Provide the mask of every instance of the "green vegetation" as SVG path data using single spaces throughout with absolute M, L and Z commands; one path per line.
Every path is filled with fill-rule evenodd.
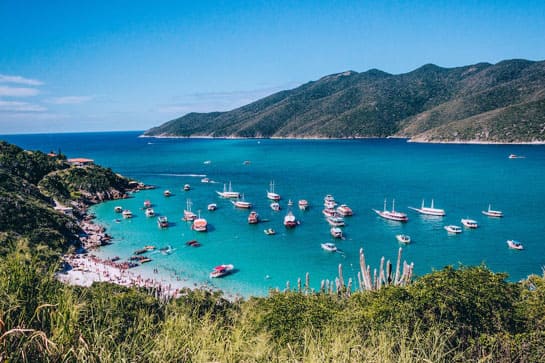
M 10 145 L 0 143 L 21 164 L 9 163 L 0 166 L 0 362 L 211 362 L 325 361 L 342 362 L 545 362 L 545 277 L 533 276 L 521 283 L 508 282 L 505 274 L 494 274 L 484 266 L 452 268 L 448 267 L 424 276 L 406 286 L 389 285 L 373 291 L 358 291 L 351 294 L 322 292 L 315 293 L 298 287 L 297 291 L 271 292 L 271 296 L 228 302 L 220 294 L 203 291 L 186 291 L 177 299 L 157 299 L 151 291 L 102 283 L 86 288 L 64 285 L 54 278 L 61 253 L 67 250 L 75 228 L 74 220 L 54 211 L 48 195 L 56 196 L 105 194 L 127 183 L 109 170 L 98 167 L 70 168 L 62 162 L 45 158 L 39 153 L 29 153 Z M 23 177 L 33 178 L 33 183 Z
M 485 63 L 448 69 L 429 64 L 406 74 L 394 75 L 376 70 L 359 73 L 351 71 L 327 76 L 294 89 L 280 92 L 228 112 L 191 113 L 144 132 L 148 136 L 276 137 L 332 137 L 339 138 L 400 136 L 422 141 L 463 141 L 522 142 L 545 141 L 545 62 L 534 62 L 523 60 L 509 60 L 492 65 Z

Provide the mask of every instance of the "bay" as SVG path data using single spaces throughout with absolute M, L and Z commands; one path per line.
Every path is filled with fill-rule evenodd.
M 137 268 L 149 273 L 155 269 L 165 275 L 172 275 L 199 284 L 206 283 L 230 293 L 245 296 L 266 294 L 270 288 L 283 288 L 289 279 L 292 287 L 309 272 L 312 287 L 318 289 L 322 279 L 335 280 L 339 263 L 343 266 L 344 277 L 357 281 L 359 248 L 363 248 L 372 270 L 378 267 L 382 256 L 395 262 L 399 246 L 395 234 L 403 233 L 411 235 L 412 243 L 403 247 L 403 259 L 415 263 L 415 274 L 421 275 L 448 265 L 475 265 L 483 263 L 495 272 L 508 272 L 510 280 L 516 281 L 532 273 L 540 273 L 545 261 L 544 225 L 545 187 L 545 145 L 480 145 L 416 144 L 397 139 L 331 140 L 218 139 L 160 139 L 138 138 L 139 132 L 105 132 L 99 133 L 21 135 L 5 135 L 0 138 L 30 150 L 61 151 L 71 157 L 87 157 L 126 176 L 158 186 L 155 190 L 136 193 L 128 200 L 108 202 L 92 207 L 99 220 L 114 237 L 114 244 L 97 251 L 100 256 L 128 258 L 133 251 L 145 245 L 172 246 L 176 250 L 170 255 L 152 254 L 153 261 Z M 333 241 L 322 213 L 325 194 L 332 194 L 339 203 L 347 203 L 354 211 L 354 216 L 346 218 L 345 241 L 335 241 L 343 253 L 328 253 L 319 248 L 322 242 Z M 247 223 L 248 210 L 235 209 L 229 201 L 219 198 L 216 193 L 229 181 L 266 221 L 255 226 Z M 191 199 L 194 211 L 209 221 L 210 230 L 206 233 L 193 232 L 188 223 L 181 220 L 187 199 Z M 387 221 L 377 216 L 371 209 L 382 209 L 386 197 L 389 209 L 394 198 L 396 209 L 408 214 L 409 222 L 405 224 Z M 425 198 L 427 206 L 433 198 L 436 207 L 445 209 L 447 214 L 444 218 L 426 218 L 408 209 L 409 205 L 418 208 Z M 171 227 L 160 231 L 154 218 L 146 218 L 142 206 L 147 198 L 153 202 L 155 211 L 170 218 Z M 480 228 L 450 237 L 443 228 L 447 224 L 461 225 L 460 218 L 477 219 Z M 222 279 L 209 280 L 208 275 L 211 268 L 221 263 L 233 263 L 237 272 Z M 293 230 L 286 230 L 282 224 L 289 198 L 295 202 L 293 211 L 301 224 Z M 265 194 L 271 180 L 275 181 L 275 190 L 282 196 L 280 213 L 271 210 Z M 120 216 L 113 211 L 116 204 L 132 210 L 136 218 L 115 223 Z M 504 212 L 505 218 L 493 219 L 481 214 L 489 205 Z M 515 239 L 524 243 L 525 251 L 507 249 L 506 239 Z M 306 212 L 298 211 L 298 199 L 307 199 L 312 207 Z M 190 239 L 198 239 L 203 247 L 193 249 L 184 244 Z M 218 203 L 218 210 L 212 213 L 206 210 L 208 203 Z M 270 237 L 262 232 L 267 228 L 274 228 L 278 234 Z M 162 193 L 167 188 L 175 194 L 166 199 Z M 524 155 L 522 159 L 508 159 L 509 154 Z M 204 176 L 218 183 L 201 183 Z M 187 182 L 192 189 L 185 193 L 182 188 Z

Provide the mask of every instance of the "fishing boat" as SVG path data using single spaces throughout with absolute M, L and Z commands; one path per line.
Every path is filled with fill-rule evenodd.
M 123 209 L 121 206 L 115 206 L 114 209 L 115 212 L 118 213 L 122 213 Z
M 191 188 L 190 184 L 185 184 L 183 188 L 184 191 L 189 191 Z
M 474 229 L 477 228 L 478 228 L 478 222 L 474 220 L 466 218 L 462 218 L 461 221 L 461 222 L 465 227 Z
M 336 252 L 337 250 L 337 248 L 335 244 L 330 242 L 326 242 L 321 244 L 322 249 L 329 252 Z
M 405 213 L 397 212 L 395 210 L 395 198 L 392 202 L 392 211 L 387 211 L 386 208 L 386 198 L 384 201 L 384 210 L 382 211 L 378 211 L 380 210 L 373 209 L 377 214 L 383 218 L 390 220 L 401 222 L 406 222 L 408 221 L 408 217 Z
M 154 208 L 148 207 L 145 212 L 146 217 L 153 217 L 155 214 L 154 210 L 152 209 Z
M 343 238 L 343 233 L 341 228 L 336 227 L 332 227 L 330 230 L 331 235 L 335 238 Z
M 331 226 L 336 227 L 340 227 L 345 226 L 345 222 L 343 217 L 335 216 L 329 216 L 331 217 L 327 217 L 327 221 Z
M 224 187 L 223 192 L 216 191 L 216 192 L 220 197 L 225 198 L 240 198 L 240 193 L 235 191 L 232 191 L 232 186 L 230 181 L 228 189 L 224 183 Z
M 488 210 L 486 211 L 482 211 L 482 214 L 486 215 L 486 216 L 499 218 L 503 217 L 503 212 L 498 210 L 493 210 L 492 211 L 491 206 L 489 203 Z
M 209 211 L 215 211 L 217 208 L 217 204 L 215 203 L 210 203 L 212 204 L 208 204 L 207 209 Z
M 168 218 L 165 216 L 159 216 L 157 220 L 159 228 L 167 228 L 169 225 Z
M 514 240 L 507 240 L 507 244 L 509 248 L 518 250 L 522 250 L 524 249 L 523 245 L 519 242 Z
M 344 217 L 347 216 L 351 216 L 353 215 L 353 211 L 352 210 L 349 206 L 345 204 L 341 204 L 336 210 L 338 214 L 339 214 Z
M 131 211 L 127 209 L 125 210 L 123 210 L 122 213 L 123 218 L 128 219 L 128 218 L 132 218 L 133 216 L 132 211 Z
M 296 227 L 298 223 L 295 216 L 293 214 L 290 209 L 286 215 L 283 222 L 286 228 L 292 228 Z
M 203 218 L 202 219 L 199 212 L 199 217 L 194 220 L 192 225 L 192 229 L 195 231 L 200 232 L 206 232 L 207 230 L 207 220 Z
M 259 216 L 257 212 L 253 211 L 249 213 L 248 219 L 248 223 L 251 224 L 257 224 L 259 221 Z
M 307 210 L 309 208 L 309 204 L 307 200 L 301 199 L 303 200 L 299 200 L 298 203 L 299 209 L 303 211 Z
M 171 190 L 165 190 L 163 193 L 163 194 L 165 197 L 169 197 L 173 194 L 169 191 Z
M 270 228 L 268 229 L 266 229 L 265 228 L 264 233 L 268 235 L 272 235 L 276 234 L 276 231 L 274 229 Z
M 411 242 L 411 239 L 409 235 L 403 234 L 397 234 L 396 237 L 397 241 L 401 243 L 407 244 Z
M 252 207 L 252 203 L 245 201 L 243 195 L 242 198 L 235 201 L 232 201 L 232 203 L 236 208 L 249 209 Z
M 144 203 L 144 208 L 150 208 L 151 206 L 152 205 L 150 200 L 145 200 Z
M 274 211 L 279 211 L 281 208 L 280 204 L 276 202 L 274 202 L 270 204 L 270 208 Z
M 210 273 L 210 278 L 216 278 L 223 277 L 229 274 L 233 271 L 234 267 L 234 265 L 230 264 L 221 264 L 223 265 L 216 266 Z
M 275 187 L 274 181 L 271 181 L 269 186 L 269 190 L 267 192 L 267 198 L 274 201 L 279 201 L 281 198 L 281 196 L 277 193 L 274 191 L 274 185 Z
M 421 208 L 409 207 L 409 209 L 416 211 L 421 214 L 435 216 L 445 216 L 446 214 L 444 210 L 443 209 L 435 208 L 434 205 L 434 201 L 432 198 L 430 207 L 425 207 L 425 202 L 423 199 L 422 202 Z
M 182 219 L 182 220 L 187 221 L 194 221 L 197 217 L 197 215 L 196 214 L 192 212 L 192 203 L 191 199 L 187 199 L 186 204 L 186 208 L 184 211 L 184 215 Z
M 454 225 L 448 225 L 443 228 L 450 234 L 457 234 L 462 233 L 462 228 L 458 226 Z

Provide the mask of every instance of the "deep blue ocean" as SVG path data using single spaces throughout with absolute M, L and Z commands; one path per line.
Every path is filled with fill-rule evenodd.
M 171 255 L 154 254 L 152 263 L 136 268 L 177 275 L 199 284 L 205 282 L 232 294 L 265 295 L 271 287 L 284 288 L 288 279 L 292 286 L 309 271 L 312 288 L 318 288 L 322 279 L 335 280 L 339 263 L 343 265 L 345 279 L 351 277 L 357 282 L 358 252 L 362 246 L 372 270 L 379 267 L 381 255 L 395 262 L 399 246 L 395 234 L 403 233 L 411 235 L 412 243 L 403 247 L 403 259 L 415 264 L 415 275 L 421 275 L 448 265 L 477 265 L 483 263 L 495 272 L 508 272 L 510 280 L 516 281 L 532 273 L 540 273 L 545 261 L 545 145 L 464 145 L 408 143 L 400 139 L 332 140 L 208 139 L 162 139 L 138 138 L 139 132 L 91 133 L 24 135 L 5 135 L 0 138 L 25 148 L 47 152 L 60 150 L 70 157 L 87 157 L 124 175 L 159 187 L 154 190 L 135 193 L 131 199 L 104 203 L 92 209 L 114 237 L 114 244 L 101 249 L 98 254 L 105 257 L 117 255 L 124 259 L 144 245 L 171 246 L 176 249 Z M 343 253 L 327 253 L 319 245 L 332 239 L 322 212 L 325 194 L 332 194 L 338 202 L 348 204 L 354 211 L 354 216 L 346 218 L 345 241 L 335 241 Z M 247 224 L 248 210 L 235 209 L 229 201 L 219 198 L 216 193 L 228 182 L 250 202 L 265 221 L 257 225 Z M 193 211 L 208 219 L 210 229 L 207 233 L 194 232 L 181 218 L 188 198 L 193 201 Z M 382 220 L 371 209 L 382 209 L 385 198 L 395 201 L 396 209 L 408 214 L 409 222 L 404 224 Z M 419 207 L 423 199 L 429 204 L 433 197 L 436 207 L 445 209 L 447 214 L 444 218 L 427 218 L 409 210 L 408 206 Z M 155 218 L 145 218 L 142 208 L 145 199 L 151 200 L 157 213 L 167 216 L 172 223 L 169 229 L 159 231 Z M 468 217 L 477 220 L 480 228 L 449 236 L 443 227 L 448 224 L 460 225 L 460 219 Z M 222 263 L 233 263 L 238 271 L 227 277 L 211 281 L 208 277 L 211 268 Z M 282 195 L 282 211 L 272 212 L 265 194 L 271 180 L 275 180 L 275 191 Z M 296 202 L 293 211 L 302 224 L 292 230 L 286 230 L 282 224 L 289 198 Z M 113 221 L 121 217 L 112 210 L 118 204 L 135 212 L 133 220 Z M 504 212 L 504 218 L 494 219 L 481 214 L 489 205 Z M 516 239 L 523 243 L 525 251 L 508 250 L 506 239 Z M 298 211 L 298 199 L 307 199 L 312 207 L 306 212 Z M 196 238 L 203 245 L 199 248 L 187 247 L 184 242 Z M 218 210 L 210 213 L 205 207 L 210 203 L 218 203 Z M 271 227 L 279 233 L 268 237 L 262 231 Z M 175 193 L 170 199 L 161 195 L 166 188 Z M 181 189 L 186 182 L 193 188 L 187 193 Z M 508 159 L 509 154 L 524 155 L 522 159 Z M 200 183 L 205 176 L 218 183 Z

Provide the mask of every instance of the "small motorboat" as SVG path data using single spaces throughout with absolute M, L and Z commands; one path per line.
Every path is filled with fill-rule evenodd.
M 297 226 L 298 222 L 296 219 L 296 218 L 291 211 L 289 211 L 284 218 L 284 222 L 283 222 L 286 228 L 293 228 Z
M 249 213 L 248 219 L 248 223 L 251 224 L 255 224 L 259 223 L 259 216 L 257 212 L 253 211 Z
M 396 237 L 397 241 L 401 243 L 407 244 L 411 242 L 411 239 L 409 235 L 403 234 L 397 234 Z
M 204 178 L 202 178 L 201 181 L 203 183 L 210 183 L 210 179 L 206 177 Z
M 183 188 L 184 191 L 189 191 L 191 188 L 189 184 L 185 184 Z
M 293 201 L 290 199 L 289 199 L 287 204 L 289 207 L 293 206 Z
M 216 266 L 210 273 L 210 278 L 217 278 L 225 276 L 229 274 L 233 271 L 234 267 L 234 265 L 230 264 L 221 264 L 223 265 Z
M 278 202 L 274 202 L 270 204 L 271 209 L 274 211 L 279 211 L 281 208 L 279 203 Z
M 444 228 L 448 233 L 453 234 L 457 234 L 462 233 L 462 228 L 458 226 L 454 225 L 446 225 L 448 226 L 444 226 Z
M 116 206 L 115 208 L 114 206 L 114 211 L 117 213 L 121 213 L 123 212 L 123 208 L 120 206 Z
M 154 209 L 150 207 L 146 209 L 145 213 L 146 217 L 153 217 L 155 214 L 154 210 L 152 210 Z
M 168 218 L 165 216 L 159 216 L 157 220 L 157 221 L 159 228 L 167 228 L 169 225 Z
M 171 190 L 165 190 L 163 193 L 163 194 L 165 197 L 169 197 L 173 194 L 169 191 Z
M 327 221 L 330 225 L 334 227 L 338 227 L 345 226 L 345 222 L 343 217 L 333 216 L 329 216 L 328 218 L 327 216 Z
M 145 200 L 144 203 L 144 208 L 146 208 L 146 209 L 151 207 L 151 205 L 152 205 L 150 200 Z
M 329 252 L 336 252 L 337 250 L 337 248 L 335 244 L 330 242 L 326 242 L 321 244 L 322 249 Z
M 519 242 L 514 240 L 507 240 L 507 244 L 509 248 L 518 250 L 522 250 L 524 249 L 523 245 Z
M 343 233 L 341 228 L 336 227 L 332 227 L 330 230 L 331 235 L 335 238 L 343 238 Z
M 514 154 L 510 154 L 508 158 L 511 159 L 521 159 L 526 157 Z
M 270 228 L 269 229 L 265 229 L 264 232 L 265 234 L 270 235 L 275 235 L 276 233 L 276 231 L 274 229 Z
M 503 212 L 498 210 L 493 210 L 491 209 L 491 205 L 489 205 L 487 211 L 482 211 L 482 214 L 486 215 L 486 216 L 499 218 L 503 217 Z
M 136 250 L 132 253 L 135 255 L 140 255 L 144 253 L 148 252 L 148 249 L 144 248 Z
M 196 240 L 189 240 L 191 241 L 187 241 L 186 244 L 188 246 L 195 247 L 199 247 L 202 245 Z
M 474 229 L 478 228 L 478 222 L 474 220 L 466 218 L 462 218 L 461 221 L 461 222 L 465 227 L 469 228 Z
M 299 209 L 303 211 L 307 210 L 309 208 L 309 204 L 307 200 L 301 199 L 303 200 L 299 200 L 298 203 Z
M 151 251 L 155 250 L 156 247 L 152 245 L 146 245 L 148 246 L 144 246 L 144 249 L 148 250 L 146 251 Z
M 128 218 L 132 218 L 133 216 L 132 212 L 130 210 L 126 209 L 127 210 L 123 210 L 122 213 L 123 218 L 128 219 Z
M 217 204 L 215 203 L 210 203 L 212 204 L 208 204 L 207 209 L 209 211 L 215 211 L 217 208 Z

